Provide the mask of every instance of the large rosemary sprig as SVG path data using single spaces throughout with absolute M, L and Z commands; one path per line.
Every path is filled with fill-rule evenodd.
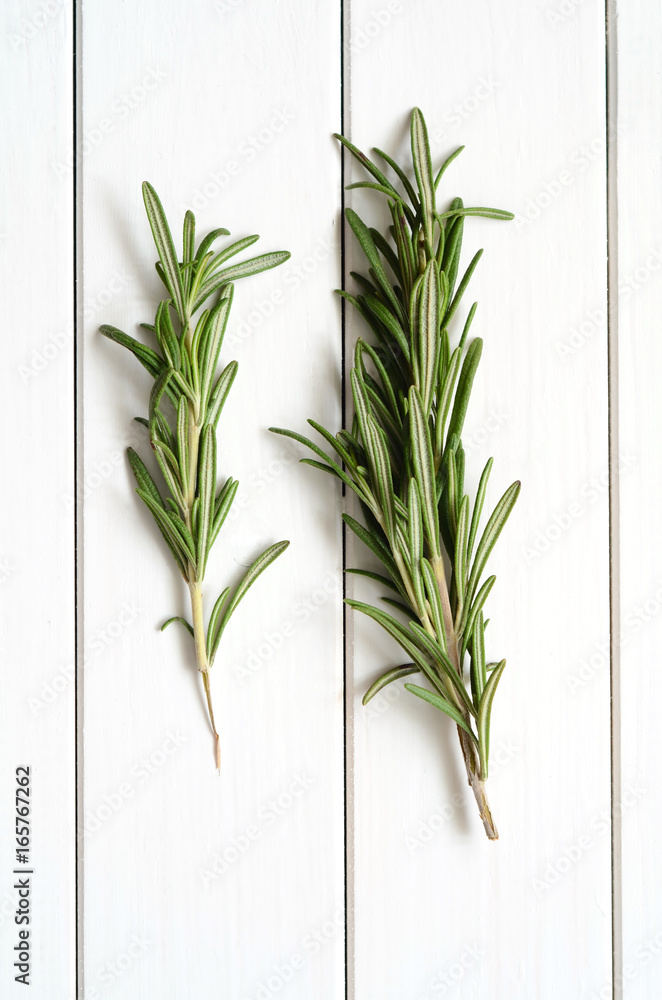
M 347 604 L 374 619 L 400 644 L 411 662 L 387 671 L 366 692 L 364 704 L 388 683 L 422 672 L 430 687 L 407 683 L 404 687 L 446 714 L 456 723 L 467 773 L 489 839 L 498 837 L 485 793 L 488 772 L 490 716 L 494 694 L 506 661 L 486 662 L 484 604 L 496 580 L 493 575 L 481 583 L 488 557 L 519 494 L 519 481 L 507 489 L 479 534 L 479 527 L 492 460 L 486 463 L 473 505 L 464 490 L 465 455 L 460 437 L 482 346 L 480 338 L 467 342 L 477 303 L 473 304 L 455 347 L 448 332 L 482 252 L 475 255 L 456 288 L 465 216 L 512 219 L 512 213 L 486 208 L 466 208 L 458 197 L 446 212 L 437 212 L 436 191 L 446 169 L 461 149 L 452 154 L 433 177 L 426 125 L 419 109 L 411 115 L 411 145 L 416 186 L 392 158 L 378 149 L 374 150 L 401 183 L 398 188 L 378 166 L 343 137 L 336 136 L 374 178 L 348 187 L 373 189 L 386 195 L 392 221 L 388 235 L 367 227 L 351 208 L 345 215 L 367 261 L 368 275 L 352 274 L 361 290 L 357 295 L 339 292 L 355 307 L 375 335 L 376 344 L 358 339 L 351 376 L 355 413 L 351 429 L 334 435 L 313 420 L 309 421 L 336 453 L 337 461 L 310 440 L 294 432 L 271 428 L 308 446 L 319 458 L 301 460 L 336 476 L 359 497 L 365 524 L 344 513 L 343 520 L 383 563 L 387 576 L 361 570 L 348 570 L 373 578 L 396 594 L 385 599 L 407 622 L 367 603 L 351 600 Z
M 241 599 L 263 570 L 289 546 L 288 540 L 273 545 L 258 557 L 235 588 L 226 587 L 217 599 L 205 630 L 201 586 L 209 553 L 231 507 L 239 483 L 230 476 L 216 492 L 217 457 L 216 428 L 225 401 L 237 372 L 237 362 L 231 361 L 216 378 L 216 372 L 233 296 L 233 281 L 278 266 L 291 256 L 283 251 L 262 255 L 225 268 L 222 264 L 257 241 L 258 236 L 248 236 L 215 253 L 211 247 L 220 236 L 230 235 L 227 229 L 212 230 L 195 249 L 195 217 L 188 210 L 183 223 L 183 260 L 179 261 L 161 202 L 151 184 L 142 184 L 145 207 L 159 258 L 155 267 L 169 294 L 158 304 L 154 325 L 141 324 L 155 339 L 161 353 L 109 325 L 101 326 L 100 333 L 130 350 L 154 378 L 147 419 L 136 418 L 146 429 L 167 489 L 165 500 L 139 455 L 130 447 L 127 454 L 137 483 L 137 492 L 154 518 L 189 589 L 192 623 L 178 615 L 165 622 L 162 629 L 176 620 L 193 635 L 198 669 L 201 673 L 214 737 L 216 766 L 220 769 L 220 741 L 214 718 L 209 677 L 224 629 Z M 193 319 L 210 296 L 213 304 Z

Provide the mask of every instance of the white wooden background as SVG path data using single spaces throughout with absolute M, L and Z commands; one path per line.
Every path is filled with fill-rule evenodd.
M 15 980 L 14 795 L 15 767 L 28 763 L 33 773 L 32 985 L 34 1000 L 178 1000 L 184 996 L 230 1000 L 557 1000 L 653 1000 L 662 981 L 662 879 L 659 782 L 662 619 L 662 533 L 659 526 L 662 346 L 656 322 L 662 308 L 661 92 L 662 10 L 643 1 L 552 0 L 456 3 L 441 0 L 144 0 L 139 3 L 5 0 L 0 13 L 3 196 L 0 208 L 5 465 L 0 550 L 2 685 L 0 714 L 0 996 L 24 996 Z M 512 209 L 514 224 L 468 220 L 465 253 L 487 250 L 473 284 L 485 352 L 465 433 L 471 484 L 493 454 L 492 500 L 516 477 L 524 483 L 521 498 L 495 556 L 498 584 L 490 600 L 491 643 L 509 662 L 495 707 L 489 792 L 502 839 L 488 844 L 466 790 L 453 727 L 394 687 L 362 708 L 365 686 L 399 654 L 371 622 L 343 619 L 341 496 L 322 476 L 296 464 L 298 449 L 265 431 L 270 423 L 303 429 L 309 415 L 334 428 L 341 421 L 341 372 L 359 328 L 331 294 L 354 266 L 355 246 L 341 241 L 341 154 L 330 134 L 342 127 L 357 145 L 407 154 L 407 115 L 418 104 L 426 114 L 436 162 L 466 144 L 444 182 L 447 197 Z M 151 318 L 158 284 L 140 190 L 144 178 L 155 184 L 174 226 L 191 206 L 202 232 L 222 224 L 238 236 L 259 231 L 258 250 L 291 249 L 287 265 L 238 285 L 224 356 L 241 366 L 220 426 L 220 467 L 242 481 L 236 515 L 226 524 L 207 571 L 209 597 L 268 543 L 287 536 L 293 545 L 256 585 L 227 632 L 212 681 L 223 744 L 223 773 L 215 776 L 203 703 L 186 636 L 157 630 L 164 617 L 185 612 L 185 594 L 133 489 L 123 450 L 146 445 L 133 416 L 144 413 L 150 379 L 123 351 L 97 334 L 102 321 L 128 330 Z M 349 191 L 344 201 L 379 219 L 374 199 Z M 347 579 L 347 593 L 372 594 L 365 580 Z M 346 565 L 365 558 L 347 538 Z M 344 182 L 363 178 L 346 157 Z

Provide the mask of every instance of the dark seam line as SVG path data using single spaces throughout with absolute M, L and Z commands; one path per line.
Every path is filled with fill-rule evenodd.
M 616 21 L 610 0 L 605 0 L 606 144 L 607 305 L 608 423 L 609 475 L 609 605 L 610 627 L 610 731 L 611 855 L 612 1000 L 622 999 L 622 943 L 621 828 L 619 810 L 621 783 L 620 758 L 620 656 L 617 640 L 620 622 L 620 560 L 618 463 L 619 444 L 618 393 L 618 273 L 617 156 L 617 102 Z
M 345 1000 L 349 999 L 349 967 L 348 872 L 348 840 L 349 836 L 348 823 L 348 769 L 347 765 L 348 747 L 347 674 L 347 629 L 346 582 L 347 548 L 346 526 L 343 520 L 341 531 L 342 561 L 342 646 L 343 668 L 343 778 L 344 840 L 343 844 L 344 896 L 344 929 L 345 933 L 344 958 Z M 346 301 L 341 296 L 341 426 L 346 427 Z M 344 53 L 345 31 L 345 7 L 344 0 L 340 0 L 340 133 L 344 135 L 345 129 L 344 103 L 345 99 L 345 62 Z M 341 289 L 345 290 L 345 237 L 344 224 L 345 202 L 345 149 L 341 145 L 340 156 L 341 205 L 340 223 Z M 341 492 L 343 506 L 346 488 L 343 482 Z
M 77 6 L 75 0 L 72 4 L 72 58 L 73 166 L 72 179 L 73 211 L 72 215 L 73 237 L 73 408 L 74 516 L 74 704 L 74 749 L 75 842 L 75 996 L 79 997 L 79 886 L 78 877 L 79 855 L 79 813 L 78 790 L 79 765 L 78 756 L 78 642 L 79 638 L 78 629 L 78 444 L 77 439 L 78 417 L 77 368 L 77 316 L 78 296 L 77 284 L 78 264 L 77 231 L 77 169 L 78 155 L 77 104 L 77 48 L 76 43 L 77 21 Z
M 82 505 L 79 501 L 79 465 L 81 458 L 81 432 L 80 409 L 81 403 L 79 354 L 80 308 L 82 301 L 82 281 L 79 285 L 79 276 L 82 272 L 79 234 L 81 222 L 81 209 L 79 195 L 82 185 L 82 163 L 79 145 L 80 136 L 79 121 L 82 84 L 80 58 L 80 43 L 82 10 L 78 0 L 72 0 L 72 66 L 73 158 L 72 181 L 73 269 L 73 399 L 74 525 L 74 704 L 75 862 L 75 996 L 82 999 L 84 990 L 83 949 L 83 890 L 82 867 L 83 860 L 81 826 L 82 808 L 82 714 L 83 708 L 80 663 L 82 648 L 81 634 L 82 630 L 81 614 Z

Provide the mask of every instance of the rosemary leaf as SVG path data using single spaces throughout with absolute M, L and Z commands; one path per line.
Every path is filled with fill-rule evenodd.
M 155 336 L 162 355 L 112 326 L 101 326 L 100 333 L 133 353 L 155 381 L 149 397 L 149 419 L 135 418 L 149 430 L 150 441 L 169 493 L 164 497 L 136 451 L 128 448 L 128 457 L 136 480 L 138 495 L 149 509 L 189 589 L 193 624 L 178 615 L 167 620 L 162 628 L 177 620 L 193 635 L 197 665 L 202 678 L 215 745 L 215 763 L 220 769 L 220 740 L 214 719 L 209 674 L 223 630 L 236 606 L 260 573 L 288 547 L 287 540 L 271 546 L 251 567 L 226 605 L 230 587 L 221 592 L 205 630 L 201 587 L 210 550 L 232 505 L 239 483 L 230 476 L 216 495 L 216 424 L 237 371 L 237 362 L 230 362 L 216 379 L 216 371 L 233 295 L 233 281 L 279 265 L 291 256 L 283 251 L 266 254 L 219 271 L 220 264 L 254 243 L 258 236 L 246 237 L 213 255 L 210 248 L 218 238 L 229 234 L 227 229 L 215 229 L 205 237 L 195 251 L 195 218 L 191 211 L 186 212 L 182 230 L 183 241 L 181 266 L 161 201 L 153 187 L 147 181 L 142 185 L 145 207 L 159 258 L 156 267 L 169 295 L 157 305 L 154 324 L 141 324 Z M 198 309 L 215 292 L 218 299 L 195 320 Z M 179 328 L 175 330 L 171 309 L 175 311 Z M 174 419 L 169 412 L 169 403 L 173 403 Z
M 479 527 L 492 460 L 484 468 L 474 502 L 465 491 L 465 454 L 461 439 L 483 341 L 467 339 L 477 309 L 474 302 L 458 335 L 453 328 L 482 251 L 476 252 L 457 286 L 466 218 L 513 219 L 512 214 L 499 209 L 468 207 L 456 197 L 445 211 L 438 208 L 436 191 L 447 169 L 464 147 L 451 154 L 434 177 L 426 124 L 420 109 L 413 109 L 410 126 L 414 183 L 390 155 L 374 150 L 394 172 L 403 189 L 398 192 L 381 170 L 346 138 L 337 137 L 373 178 L 350 185 L 387 195 L 392 224 L 385 233 L 368 227 L 351 207 L 345 216 L 365 259 L 363 273 L 352 273 L 360 291 L 340 293 L 365 321 L 376 342 L 358 339 L 350 380 L 355 411 L 351 426 L 335 434 L 310 421 L 343 464 L 343 468 L 309 439 L 291 431 L 278 430 L 311 449 L 319 458 L 302 461 L 337 477 L 360 497 L 365 525 L 344 512 L 343 521 L 384 565 L 388 578 L 368 570 L 357 571 L 397 591 L 398 599 L 382 599 L 407 617 L 408 627 L 381 609 L 352 599 L 348 605 L 379 623 L 406 653 L 411 663 L 387 670 L 366 692 L 366 703 L 384 686 L 419 670 L 431 687 L 404 684 L 409 691 L 438 708 L 456 723 L 467 774 L 489 839 L 499 837 L 484 793 L 488 769 L 491 706 L 504 661 L 486 661 L 484 608 L 495 583 L 493 574 L 481 585 L 485 565 L 521 489 L 517 482 L 504 493 L 479 538 Z M 383 262 L 399 285 L 392 285 Z M 464 661 L 470 656 L 468 679 Z

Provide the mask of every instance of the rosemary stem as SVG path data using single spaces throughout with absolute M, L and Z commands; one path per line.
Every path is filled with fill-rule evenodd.
M 480 774 L 480 763 L 474 743 L 465 731 L 458 726 L 458 734 L 465 764 L 468 782 L 473 791 L 488 840 L 498 840 L 498 832 L 492 816 L 485 790 L 485 783 Z M 434 561 L 433 568 L 440 596 L 449 657 L 461 678 L 463 673 L 460 669 L 457 640 L 445 575 L 442 557 Z M 465 716 L 467 723 L 471 724 L 468 714 L 459 706 Z
M 189 412 L 188 453 L 188 489 L 187 504 L 188 506 L 187 515 L 189 530 L 191 529 L 191 517 L 193 504 L 195 500 L 200 439 L 200 428 L 198 424 L 198 408 L 190 401 L 188 402 Z
M 491 840 L 498 840 L 499 836 L 491 812 L 485 789 L 485 782 L 481 779 L 479 762 L 475 745 L 466 732 L 458 726 L 458 733 L 466 768 L 468 781 L 477 803 L 481 819 L 483 823 L 487 837 Z
M 446 579 L 442 556 L 438 556 L 433 562 L 433 569 L 439 593 L 449 659 L 460 676 L 462 676 L 459 665 L 459 659 L 457 649 L 457 640 Z
M 202 594 L 199 582 L 194 579 L 189 581 L 189 586 L 197 665 L 202 676 L 211 726 L 215 739 L 215 751 L 216 766 L 220 773 L 220 738 L 216 728 L 212 703 L 209 676 L 209 666 L 207 654 L 203 612 Z

